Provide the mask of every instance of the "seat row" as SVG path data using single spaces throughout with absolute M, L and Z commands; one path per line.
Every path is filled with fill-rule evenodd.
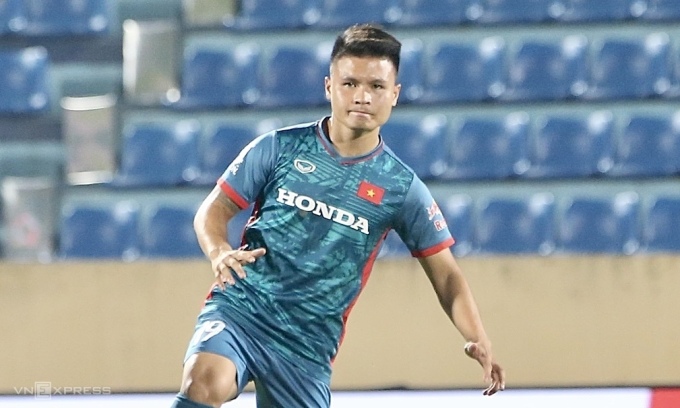
M 221 21 L 223 28 L 245 30 L 297 29 L 304 28 L 337 28 L 360 22 L 375 22 L 385 25 L 401 27 L 474 24 L 523 24 L 530 23 L 615 21 L 635 19 L 646 21 L 671 21 L 680 18 L 680 6 L 673 0 L 600 0 L 596 1 L 578 0 L 390 0 L 301 0 L 297 1 L 277 0 L 245 0 L 240 2 L 240 6 L 222 7 L 223 13 L 218 13 L 216 19 L 208 20 L 207 25 L 215 25 Z M 184 10 L 186 20 L 192 21 L 192 12 L 202 0 L 194 0 L 191 7 Z
M 583 114 L 545 114 L 532 118 L 525 112 L 514 112 L 504 115 L 469 116 L 462 118 L 450 118 L 443 114 L 433 114 L 417 119 L 396 115 L 380 130 L 386 144 L 424 180 L 499 180 L 515 178 L 530 179 L 580 179 L 598 177 L 670 177 L 680 173 L 680 112 L 667 114 L 633 113 L 618 116 L 607 110 Z M 264 127 L 237 123 L 217 123 L 208 127 L 195 120 L 181 120 L 167 123 L 153 122 L 132 123 L 124 128 L 120 165 L 112 183 L 117 186 L 151 186 L 212 185 L 245 145 L 257 136 Z
M 406 39 L 402 50 L 399 80 L 402 84 L 401 103 L 427 104 L 496 101 L 631 100 L 641 98 L 680 97 L 680 57 L 667 33 L 652 33 L 643 37 L 625 38 L 609 38 L 593 41 L 582 35 L 575 35 L 553 40 L 525 40 L 511 47 L 500 37 L 489 37 L 478 41 L 425 43 L 418 39 Z M 327 103 L 322 83 L 327 72 L 332 43 L 324 42 L 311 46 L 284 44 L 266 54 L 257 43 L 245 43 L 233 47 L 193 46 L 186 48 L 181 71 L 181 97 L 169 106 L 181 110 L 201 110 L 254 107 L 260 108 L 321 106 Z M 46 111 L 50 102 L 50 57 L 43 46 L 0 51 L 0 88 L 12 91 L 0 93 L 0 113 L 29 113 Z
M 511 43 L 500 37 L 489 37 L 478 40 L 424 42 L 419 39 L 404 39 L 398 80 L 402 85 L 401 103 L 465 103 L 491 101 L 553 101 L 574 100 L 593 101 L 665 97 L 674 98 L 680 96 L 680 60 L 669 35 L 663 31 L 640 36 L 590 39 L 584 35 L 573 35 L 552 39 L 524 39 Z M 317 106 L 327 103 L 323 88 L 323 78 L 327 75 L 332 42 L 323 42 L 315 45 L 283 44 L 265 54 L 259 44 L 243 43 L 229 48 L 196 44 L 186 47 L 181 75 L 181 98 L 173 107 L 180 109 L 215 109 L 235 107 L 284 107 Z
M 680 196 L 660 196 L 652 198 L 650 203 L 643 205 L 637 193 L 628 191 L 609 196 L 582 196 L 567 197 L 557 201 L 551 193 L 537 193 L 521 198 L 486 198 L 473 201 L 468 195 L 456 194 L 440 197 L 439 201 L 440 209 L 456 241 L 453 251 L 457 256 L 488 254 L 535 254 L 546 255 L 564 253 L 593 254 L 597 253 L 630 254 L 645 252 L 676 252 L 680 250 L 680 236 L 677 232 L 680 224 Z M 407 256 L 408 251 L 395 232 L 390 232 L 382 252 L 383 256 Z
M 193 219 L 199 203 L 143 205 L 134 200 L 122 199 L 109 204 L 79 203 L 67 204 L 62 208 L 58 231 L 59 243 L 57 252 L 60 258 L 111 258 L 129 261 L 140 258 L 194 258 L 203 256 L 197 241 L 193 227 Z M 251 213 L 247 209 L 239 213 L 229 225 L 228 232 L 230 244 L 234 247 L 240 246 L 241 233 Z
M 94 35 L 107 32 L 111 24 L 112 18 L 112 10 L 109 0 L 3 0 L 0 4 L 0 35 L 41 36 L 88 35 Z
M 579 0 L 388 0 L 241 0 L 226 0 L 220 3 L 209 0 L 184 1 L 184 20 L 190 22 L 196 20 L 192 15 L 198 10 L 212 14 L 209 25 L 221 24 L 223 28 L 241 30 L 260 30 L 314 28 L 337 28 L 360 22 L 376 22 L 386 25 L 407 27 L 441 25 L 480 24 L 512 24 L 546 22 L 584 22 L 638 19 L 645 21 L 671 21 L 680 19 L 680 7 L 675 0 L 601 0 L 594 2 Z M 112 0 L 5 0 L 0 3 L 0 35 L 41 36 L 52 36 L 97 34 L 106 33 L 118 17 Z M 150 2 L 150 7 L 158 4 Z
M 644 205 L 636 192 L 621 192 L 615 195 L 603 197 L 587 196 L 569 197 L 558 201 L 551 193 L 536 193 L 523 198 L 495 197 L 473 200 L 468 195 L 454 194 L 439 197 L 440 210 L 456 240 L 454 251 L 458 256 L 485 254 L 524 254 L 547 255 L 557 253 L 600 253 L 631 254 L 641 252 L 680 252 L 680 196 L 657 196 Z M 197 205 L 192 204 L 160 204 L 145 212 L 135 201 L 121 200 L 107 205 L 69 205 L 64 207 L 59 228 L 59 253 L 61 258 L 111 258 L 131 260 L 141 257 L 189 258 L 202 256 L 192 225 Z M 403 256 L 409 252 L 396 233 L 390 232 L 382 249 L 381 256 Z M 230 243 L 234 246 L 239 245 L 242 232 L 250 213 L 244 209 L 229 226 Z

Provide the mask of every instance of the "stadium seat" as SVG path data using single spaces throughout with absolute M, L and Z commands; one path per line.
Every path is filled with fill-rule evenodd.
M 509 24 L 539 22 L 549 20 L 550 16 L 548 10 L 552 0 L 470 0 L 466 12 L 467 19 L 475 23 L 488 24 Z
M 417 103 L 422 96 L 424 91 L 424 72 L 423 63 L 424 43 L 419 39 L 404 39 L 402 45 L 400 59 L 400 64 L 397 82 L 401 84 L 401 89 L 399 99 L 399 104 L 408 103 Z
M 201 174 L 194 182 L 194 184 L 210 185 L 214 185 L 217 180 L 245 146 L 257 136 L 255 127 L 244 124 L 227 124 L 225 123 L 217 126 L 208 136 L 206 141 L 201 148 L 200 159 L 201 157 Z
M 542 40 L 528 40 L 522 43 L 518 49 L 509 56 L 507 82 L 507 88 L 503 98 L 513 100 L 558 100 L 581 96 L 587 90 L 587 37 L 580 35 L 571 35 L 564 38 L 559 42 L 549 42 Z
M 625 39 L 627 38 L 605 39 L 600 46 L 596 48 L 592 64 L 589 91 L 584 95 L 591 99 L 628 99 L 661 96 L 668 92 L 671 86 L 670 39 L 669 35 L 665 33 L 654 33 L 641 38 Z
M 136 203 L 129 201 L 120 201 L 113 204 L 66 204 L 62 211 L 60 231 L 60 255 L 64 258 L 109 258 L 129 261 L 136 259 L 139 255 L 139 208 Z
M 610 174 L 617 176 L 671 176 L 680 173 L 680 111 L 673 115 L 665 116 L 658 116 L 642 114 L 632 116 L 625 125 L 622 131 L 616 140 L 615 166 Z
M 475 229 L 475 242 L 478 252 L 488 254 L 533 254 L 548 255 L 555 249 L 554 224 L 555 198 L 550 193 L 538 193 L 526 198 L 490 198 L 481 203 Z
M 396 21 L 399 17 L 399 13 L 398 0 L 321 0 L 320 12 L 320 16 L 316 24 L 317 27 L 326 28 L 342 28 L 359 23 L 377 23 L 383 25 Z
M 642 15 L 642 19 L 652 21 L 662 21 L 669 20 L 667 21 L 680 20 L 680 3 L 676 0 L 647 0 L 647 5 L 646 9 Z
M 555 115 L 548 115 L 537 120 L 538 124 L 537 129 L 530 138 L 529 153 L 530 168 L 524 176 L 532 178 L 573 178 L 599 176 L 607 173 L 613 165 L 613 133 L 614 115 L 609 111 L 598 111 L 583 116 L 559 114 Z
M 299 29 L 316 23 L 321 15 L 319 9 L 321 0 L 244 0 L 240 2 L 240 9 L 233 20 L 225 19 L 224 22 L 225 26 L 242 30 L 262 30 Z
M 257 106 L 268 107 L 292 107 L 317 106 L 327 103 L 324 88 L 324 79 L 328 74 L 328 69 L 331 51 L 330 44 L 323 43 L 316 46 L 281 45 L 277 48 L 272 56 L 265 61 L 264 68 L 260 77 L 260 85 L 261 97 L 257 102 Z
M 183 258 L 202 257 L 203 254 L 197 240 L 193 226 L 193 219 L 197 209 L 198 205 L 170 204 L 161 204 L 153 209 L 144 223 L 142 256 L 154 258 Z
M 643 229 L 643 246 L 646 251 L 651 252 L 679 252 L 680 250 L 680 217 L 680 197 L 664 196 L 666 197 L 657 197 L 653 202 L 644 218 Z
M 181 98 L 176 106 L 182 108 L 210 108 L 239 107 L 252 104 L 259 96 L 257 77 L 261 56 L 261 51 L 259 46 L 253 43 L 244 43 L 237 46 L 227 48 L 208 45 L 189 45 L 185 47 L 181 77 Z
M 33 0 L 26 3 L 25 11 L 27 18 L 27 24 L 24 35 L 54 36 L 75 35 L 90 35 L 107 33 L 111 24 L 110 5 L 109 0 Z
M 476 117 L 466 119 L 459 128 L 455 130 L 447 151 L 447 170 L 444 176 L 449 179 L 505 179 L 522 175 L 530 167 L 526 151 L 527 145 L 529 116 L 522 111 L 509 114 L 503 118 L 488 118 Z
M 160 186 L 174 186 L 188 183 L 194 180 L 200 173 L 198 147 L 201 128 L 198 122 L 191 120 L 182 120 L 171 123 L 141 123 L 129 125 L 124 129 L 120 168 L 114 179 L 113 184 L 117 186 L 139 187 Z
M 416 172 L 419 177 L 424 180 L 436 179 L 446 171 L 446 158 L 445 154 L 447 143 L 447 119 L 445 115 L 433 114 L 418 120 L 407 118 L 393 118 L 381 127 L 381 133 L 387 146 L 401 159 Z
M 437 25 L 456 25 L 465 21 L 465 6 L 468 0 L 443 0 L 439 1 L 425 0 L 401 0 L 398 5 L 400 13 L 400 17 L 393 23 L 396 25 L 410 27 L 429 27 Z
M 473 249 L 473 230 L 474 226 L 473 209 L 473 201 L 469 195 L 456 193 L 454 194 L 444 195 L 435 197 L 449 229 L 456 242 L 452 249 L 454 254 L 459 257 L 467 255 L 471 253 Z
M 621 192 L 612 197 L 575 197 L 566 206 L 563 212 L 558 215 L 559 242 L 557 248 L 567 253 L 598 253 L 631 254 L 637 251 L 640 245 L 639 234 L 639 198 L 636 192 Z
M 457 102 L 467 102 L 487 100 L 492 100 L 501 96 L 505 89 L 504 78 L 504 57 L 505 47 L 503 39 L 499 37 L 489 37 L 477 43 L 442 43 L 435 45 L 434 53 L 424 56 L 425 76 L 425 93 L 421 101 L 428 103 Z
M 23 0 L 5 0 L 0 2 L 0 35 L 6 34 L 19 33 L 25 29 L 27 23 L 24 11 Z
M 0 50 L 0 100 L 0 114 L 24 113 L 28 114 L 43 113 L 49 109 L 50 101 L 50 81 L 49 73 L 50 65 L 47 50 L 42 47 L 31 47 L 22 49 Z
M 240 107 L 250 105 L 258 99 L 259 95 L 257 76 L 261 53 L 259 46 L 251 43 L 245 43 L 232 48 L 222 48 L 202 46 L 186 46 L 185 51 L 181 79 L 181 98 L 173 107 L 183 109 L 216 109 L 228 107 Z
M 549 9 L 550 15 L 558 21 L 569 22 L 587 22 L 610 21 L 624 20 L 639 17 L 644 10 L 644 4 L 638 0 L 600 0 L 596 1 L 584 0 L 559 0 L 552 4 Z

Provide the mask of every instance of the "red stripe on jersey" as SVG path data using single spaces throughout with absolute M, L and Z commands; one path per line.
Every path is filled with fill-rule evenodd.
M 651 408 L 675 408 L 680 407 L 680 388 L 660 388 L 658 389 L 653 389 L 652 394 Z
M 421 251 L 416 252 L 412 252 L 413 257 L 424 257 L 429 256 L 435 254 L 448 247 L 452 246 L 456 241 L 451 237 L 441 243 Z
M 224 180 L 218 180 L 218 184 L 223 192 L 241 209 L 246 209 L 250 204 Z
M 367 262 L 364 267 L 362 273 L 362 277 L 359 291 L 353 300 L 342 315 L 343 325 L 338 344 L 338 349 L 345 337 L 347 320 L 351 311 L 355 305 L 369 278 L 375 261 L 380 251 L 381 245 L 389 231 L 387 231 L 381 238 L 369 257 Z M 332 357 L 331 362 L 334 361 L 336 356 Z

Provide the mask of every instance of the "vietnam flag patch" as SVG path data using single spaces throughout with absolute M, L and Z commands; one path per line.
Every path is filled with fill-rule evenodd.
M 357 196 L 370 202 L 377 205 L 381 203 L 385 190 L 382 188 L 366 181 L 361 181 L 361 182 L 357 191 Z

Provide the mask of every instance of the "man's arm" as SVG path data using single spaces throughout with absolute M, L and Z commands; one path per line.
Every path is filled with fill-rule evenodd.
M 505 388 L 505 374 L 503 369 L 497 364 L 493 358 L 490 341 L 484 329 L 476 303 L 468 284 L 460 268 L 454 258 L 450 250 L 443 250 L 435 254 L 426 257 L 418 258 L 429 279 L 432 284 L 441 305 L 447 315 L 467 342 L 465 349 L 466 354 L 480 363 L 484 371 L 484 381 L 491 384 L 484 392 L 485 395 L 492 395 Z
M 241 209 L 221 190 L 220 186 L 216 186 L 201 204 L 194 218 L 194 227 L 200 247 L 211 262 L 212 269 L 216 279 L 216 283 L 224 290 L 226 284 L 233 285 L 235 281 L 231 273 L 232 269 L 242 280 L 247 276 L 242 266 L 243 264 L 255 262 L 256 258 L 265 254 L 264 248 L 248 251 L 241 248 L 235 249 L 228 244 L 227 224 Z

